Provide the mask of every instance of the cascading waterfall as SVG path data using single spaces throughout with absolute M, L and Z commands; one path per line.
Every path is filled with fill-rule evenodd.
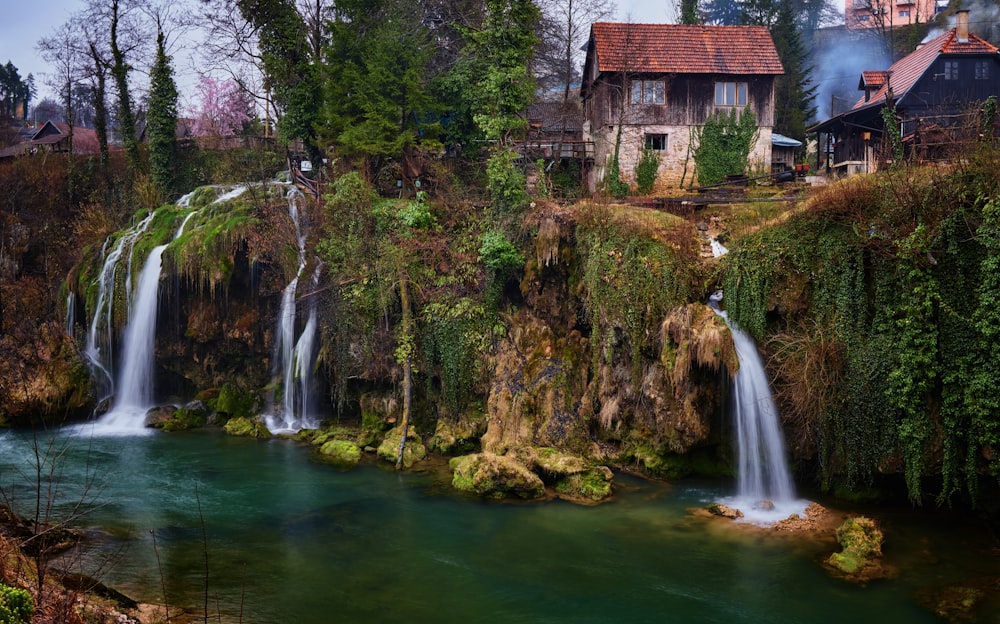
M 311 411 L 311 391 L 314 383 L 312 370 L 316 355 L 316 305 L 310 302 L 307 321 L 297 341 L 295 337 L 296 327 L 296 293 L 301 276 L 307 265 L 306 242 L 301 223 L 299 208 L 304 195 L 296 188 L 291 187 L 287 196 L 290 216 L 294 225 L 299 254 L 299 264 L 296 276 L 283 291 L 275 335 L 274 360 L 274 375 L 282 378 L 282 399 L 280 407 L 276 405 L 273 396 L 264 421 L 271 432 L 294 432 L 306 428 L 318 428 L 318 421 Z M 314 284 L 319 276 L 319 266 L 313 278 Z
M 93 377 L 98 385 L 99 398 L 102 403 L 115 393 L 115 380 L 112 372 L 114 368 L 114 301 L 113 292 L 116 280 L 116 276 L 122 256 L 128 253 L 128 265 L 131 266 L 131 254 L 136 240 L 146 231 L 153 217 L 151 213 L 132 228 L 123 233 L 109 253 L 107 249 L 111 239 L 106 240 L 102 254 L 104 261 L 97 282 L 98 293 L 94 316 L 88 330 L 84 352 Z M 130 271 L 126 276 L 126 294 L 131 292 Z
M 138 277 L 135 295 L 131 300 L 123 342 L 122 361 L 120 366 L 112 408 L 94 425 L 94 430 L 106 435 L 124 434 L 133 435 L 145 432 L 145 414 L 153 402 L 153 380 L 159 281 L 162 265 L 162 255 L 168 244 L 153 247 Z M 185 217 L 172 240 L 181 236 L 189 220 L 194 216 L 195 212 L 191 212 Z
M 723 295 L 720 290 L 710 297 L 709 305 L 724 319 L 731 332 L 740 367 L 733 382 L 733 406 L 737 443 L 737 495 L 725 503 L 742 510 L 747 521 L 758 523 L 770 523 L 803 511 L 808 503 L 795 497 L 794 485 L 786 462 L 784 440 L 764 365 L 753 339 L 728 318 L 727 313 L 718 307 Z M 726 253 L 725 248 L 712 238 L 713 252 L 717 257 Z

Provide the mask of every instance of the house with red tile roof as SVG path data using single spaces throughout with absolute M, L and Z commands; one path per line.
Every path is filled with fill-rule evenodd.
M 775 106 L 774 79 L 784 71 L 768 29 L 758 26 L 722 26 L 616 23 L 593 23 L 586 53 L 581 94 L 584 111 L 584 138 L 594 144 L 594 164 L 587 173 L 591 191 L 605 175 L 621 127 L 619 161 L 623 178 L 633 179 L 635 166 L 644 148 L 659 151 L 660 161 L 656 187 L 661 189 L 695 181 L 691 142 L 696 132 L 714 112 L 749 108 L 755 115 L 760 132 L 750 156 L 751 164 L 769 171 Z
M 15 157 L 40 151 L 59 152 L 69 152 L 70 140 L 70 126 L 64 122 L 51 120 L 46 122 L 31 135 L 30 139 L 0 151 L 0 158 Z M 99 145 L 95 130 L 77 126 L 72 129 L 72 149 L 74 154 L 95 154 L 99 152 Z
M 885 128 L 883 109 L 888 105 L 893 106 L 903 142 L 909 157 L 927 161 L 944 160 L 966 142 L 977 140 L 981 130 L 980 108 L 990 96 L 1000 96 L 1000 52 L 997 47 L 969 31 L 968 10 L 957 12 L 956 27 L 919 46 L 915 51 L 895 63 L 886 71 L 864 71 L 858 86 L 863 93 L 852 108 L 812 127 L 808 131 L 816 133 L 818 144 L 827 146 L 819 151 L 820 157 L 817 167 L 825 167 L 831 172 L 844 175 L 875 171 L 890 155 L 891 148 L 884 142 Z M 824 151 L 827 155 L 826 162 L 821 159 Z

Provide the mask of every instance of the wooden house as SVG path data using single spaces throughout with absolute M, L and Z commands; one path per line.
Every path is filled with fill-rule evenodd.
M 594 144 L 594 166 L 588 171 L 588 185 L 592 191 L 605 174 L 621 130 L 619 161 L 623 178 L 632 179 L 637 161 L 645 147 L 661 153 L 656 186 L 660 188 L 693 181 L 692 136 L 715 111 L 728 111 L 748 107 L 755 115 L 760 131 L 749 161 L 765 171 L 770 167 L 774 115 L 774 79 L 784 71 L 768 29 L 757 26 L 720 26 L 613 23 L 593 23 L 587 48 L 581 93 L 584 110 L 583 139 Z
M 817 167 L 841 175 L 875 171 L 883 162 L 894 157 L 884 138 L 886 128 L 882 111 L 888 105 L 893 105 L 901 139 L 907 156 L 919 160 L 946 160 L 951 153 L 964 149 L 968 142 L 979 140 L 981 131 L 980 107 L 991 96 L 1000 96 L 1000 54 L 998 48 L 969 31 L 968 11 L 958 11 L 956 27 L 925 43 L 884 71 L 867 71 L 862 74 L 858 87 L 862 94 L 852 108 L 810 128 L 821 147 Z

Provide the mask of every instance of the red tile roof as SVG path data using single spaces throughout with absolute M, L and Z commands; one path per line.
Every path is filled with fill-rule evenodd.
M 592 25 L 591 44 L 596 47 L 597 68 L 599 72 L 621 72 L 728 74 L 784 74 L 783 67 L 767 28 L 762 26 L 719 26 L 617 23 L 599 22 Z
M 885 84 L 886 76 L 886 71 L 878 70 L 880 71 L 872 71 L 868 70 L 862 72 L 861 84 L 858 88 L 863 88 L 864 86 L 873 87 L 881 86 Z
M 967 42 L 960 42 L 953 29 L 918 47 L 914 52 L 894 63 L 887 71 L 888 79 L 868 100 L 863 96 L 853 105 L 852 110 L 860 109 L 870 105 L 883 105 L 890 86 L 895 98 L 902 97 L 921 77 L 940 54 L 954 55 L 971 54 L 977 55 L 997 53 L 999 49 L 971 32 Z M 875 73 L 867 71 L 863 74 Z

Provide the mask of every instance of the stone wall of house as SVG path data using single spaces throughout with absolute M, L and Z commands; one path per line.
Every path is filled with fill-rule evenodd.
M 635 181 L 635 169 L 645 143 L 645 137 L 649 134 L 667 135 L 665 150 L 660 152 L 661 160 L 654 193 L 661 193 L 684 187 L 689 187 L 697 183 L 693 155 L 689 150 L 694 128 L 687 126 L 652 125 L 643 126 L 628 125 L 623 128 L 619 153 L 619 162 L 622 179 L 634 187 Z M 595 148 L 595 163 L 591 188 L 599 188 L 609 168 L 614 152 L 617 130 L 617 126 L 602 126 L 591 133 Z M 770 172 L 772 128 L 762 127 L 755 145 L 749 157 L 748 174 L 753 175 L 762 175 Z

